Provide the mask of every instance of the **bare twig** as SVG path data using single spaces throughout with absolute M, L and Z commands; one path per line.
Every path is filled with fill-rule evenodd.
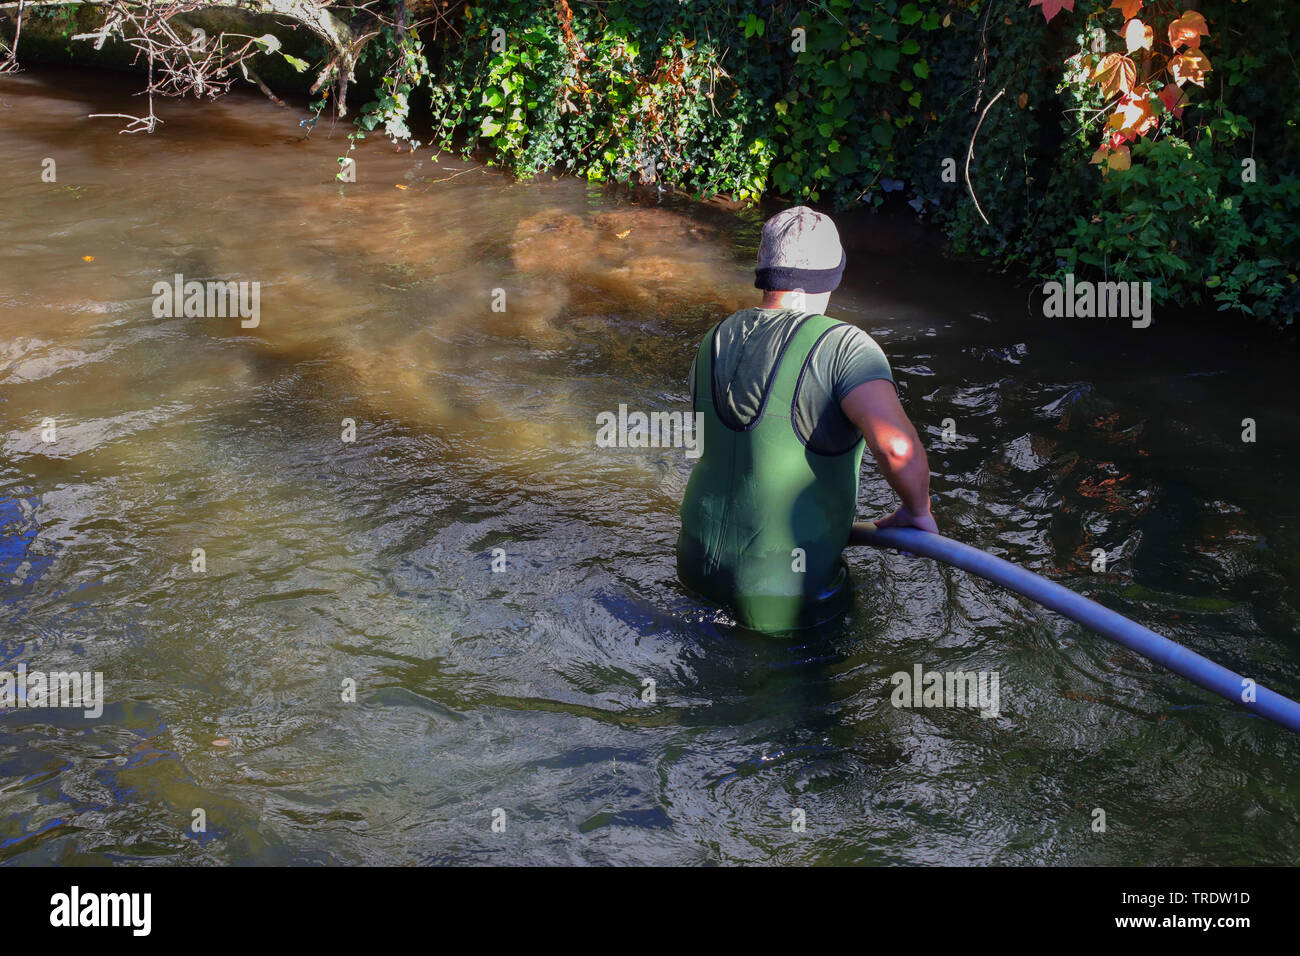
M 966 184 L 976 208 L 985 224 L 989 225 L 989 220 L 981 208 L 972 186 L 969 173 L 970 162 L 973 156 L 974 144 L 980 128 L 989 110 L 1005 92 L 1005 86 L 993 96 L 985 107 L 977 123 L 969 143 L 964 172 Z
M 14 38 L 12 46 L 7 50 L 3 60 L 0 60 L 0 74 L 16 72 L 20 69 L 17 59 L 17 50 L 22 27 L 24 13 L 28 0 L 19 0 L 16 21 Z
M 119 133 L 152 132 L 156 125 L 163 122 L 155 117 L 151 109 L 150 116 L 142 118 L 120 113 L 98 114 L 89 114 L 89 118 L 120 118 L 132 121 Z
M 242 74 L 270 96 L 265 84 L 247 73 L 246 62 L 263 52 L 274 52 L 263 40 L 224 31 L 207 41 L 192 31 L 189 37 L 180 36 L 183 21 L 173 23 L 173 19 L 201 10 L 230 7 L 246 13 L 280 15 L 307 27 L 333 54 L 318 78 L 315 89 L 332 79 L 337 84 L 335 103 L 339 116 L 344 114 L 347 87 L 363 47 L 378 31 L 361 34 L 331 10 L 328 1 L 316 0 L 85 0 L 86 4 L 103 10 L 104 22 L 96 32 L 74 35 L 73 40 L 91 40 L 99 50 L 110 35 L 135 50 L 135 63 L 146 62 L 148 70 L 149 117 L 124 117 L 134 121 L 124 132 L 152 130 L 158 122 L 152 108 L 153 95 L 215 97 L 227 92 Z M 56 5 L 66 0 L 0 0 L 0 9 L 19 8 L 19 24 L 25 7 Z M 17 34 L 13 45 L 0 71 L 16 69 Z

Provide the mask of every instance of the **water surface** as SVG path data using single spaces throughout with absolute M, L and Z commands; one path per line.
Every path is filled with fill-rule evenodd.
M 34 72 L 0 79 L 0 658 L 5 668 L 101 670 L 107 684 L 104 716 L 24 708 L 0 713 L 0 858 L 11 863 L 1298 863 L 1298 738 L 990 584 L 928 563 L 865 550 L 849 555 L 858 588 L 851 618 L 786 638 L 758 638 L 680 589 L 672 565 L 678 505 L 692 462 L 680 449 L 597 449 L 596 414 L 615 409 L 684 410 L 694 345 L 715 320 L 756 301 L 751 266 L 763 214 L 620 195 L 573 179 L 519 183 L 468 162 L 363 143 L 355 185 L 334 181 L 347 133 L 252 97 L 164 105 L 158 134 L 132 137 L 88 113 L 133 111 L 132 85 L 96 76 Z M 1030 317 L 1024 285 L 940 257 L 896 224 L 868 217 L 843 223 L 850 266 L 830 312 L 865 327 L 889 353 L 907 406 L 930 450 L 941 530 L 1062 582 L 1283 693 L 1298 694 L 1294 353 L 1231 318 L 1206 328 L 1159 310 L 1153 326 Z M 889 675 L 924 668 L 999 672 L 1002 715 L 891 706 Z M 175 276 L 260 282 L 261 321 L 153 316 L 153 283 Z M 893 509 L 889 487 L 866 466 L 858 511 L 865 519 Z M 1258 442 L 1240 441 L 1245 417 L 1257 421 Z M 56 160 L 57 184 L 40 180 L 44 158 Z M 1105 573 L 1090 571 L 1095 547 L 1109 555 Z M 207 832 L 190 831 L 194 808 L 206 811 Z M 807 832 L 792 831 L 791 809 L 806 811 Z M 205 549 L 206 573 L 191 570 L 192 549 Z M 1106 810 L 1107 832 L 1092 831 L 1094 808 Z

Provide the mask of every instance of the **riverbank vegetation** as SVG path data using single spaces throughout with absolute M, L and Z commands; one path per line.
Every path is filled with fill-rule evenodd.
M 830 0 L 824 2 L 635 0 L 437 0 L 429 5 L 389 0 L 320 10 L 304 0 L 262 0 L 251 7 L 305 24 L 314 40 L 292 56 L 275 36 L 232 36 L 219 58 L 207 61 L 207 90 L 192 90 L 193 57 L 164 44 L 149 53 L 183 81 L 165 92 L 212 94 L 213 82 L 249 72 L 258 85 L 269 61 L 303 70 L 316 112 L 353 101 L 357 137 L 384 135 L 401 147 L 448 149 L 477 155 L 525 177 L 553 168 L 596 180 L 648 184 L 751 202 L 766 196 L 835 208 L 903 206 L 942 229 L 957 253 L 976 254 L 1045 279 L 1067 273 L 1150 283 L 1156 304 L 1207 304 L 1233 314 L 1289 326 L 1299 303 L 1300 104 L 1285 92 L 1300 86 L 1300 72 L 1291 49 L 1300 8 L 1275 0 Z M 185 14 L 215 5 L 187 0 Z M 150 14 L 165 25 L 167 3 Z

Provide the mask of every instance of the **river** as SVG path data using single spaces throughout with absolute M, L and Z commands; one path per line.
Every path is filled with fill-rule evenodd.
M 121 121 L 86 114 L 138 111 L 132 83 L 109 76 L 34 71 L 0 80 L 0 595 L 3 668 L 102 673 L 104 713 L 16 707 L 0 712 L 0 859 L 12 863 L 1293 864 L 1300 862 L 1300 738 L 994 586 L 927 561 L 871 551 L 848 554 L 858 590 L 849 618 L 796 636 L 759 638 L 684 591 L 674 577 L 677 507 L 693 461 L 679 448 L 597 448 L 596 415 L 616 409 L 684 410 L 694 345 L 713 321 L 757 300 L 751 268 L 764 212 L 637 196 L 562 177 L 521 183 L 471 162 L 362 142 L 353 184 L 334 179 L 349 130 L 251 96 L 162 105 L 159 133 L 120 136 Z M 890 355 L 905 404 L 929 448 L 940 530 L 1055 579 L 1284 694 L 1299 694 L 1295 351 L 1233 316 L 1207 323 L 1157 308 L 1153 325 L 1031 316 L 1024 282 L 947 258 L 912 230 L 882 217 L 849 217 L 842 226 L 850 266 L 829 312 L 867 328 Z M 890 675 L 922 668 L 998 673 L 1000 712 L 892 706 Z M 259 320 L 156 315 L 154 283 L 185 279 L 259 282 Z M 893 510 L 892 492 L 868 463 L 859 495 L 862 518 Z M 1243 418 L 1256 421 L 1257 441 L 1242 442 Z

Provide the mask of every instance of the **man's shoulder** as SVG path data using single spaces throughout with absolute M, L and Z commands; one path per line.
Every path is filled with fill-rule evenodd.
M 859 384 L 878 378 L 894 381 L 886 353 L 866 331 L 851 323 L 841 321 L 832 327 L 832 333 L 824 336 L 810 356 L 810 364 L 816 368 L 824 381 L 833 382 L 836 393 L 841 397 Z
M 855 351 L 864 350 L 879 352 L 883 354 L 883 350 L 872 336 L 865 330 L 849 321 L 832 317 L 821 317 L 829 320 L 828 330 L 835 334 L 826 336 L 822 343 L 835 351 L 841 352 L 847 350 Z

